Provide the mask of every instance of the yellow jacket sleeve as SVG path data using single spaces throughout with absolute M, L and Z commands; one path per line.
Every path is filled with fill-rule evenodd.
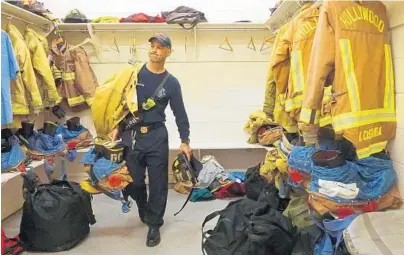
M 36 33 L 32 32 L 30 28 L 26 31 L 25 38 L 29 49 L 31 53 L 33 67 L 39 76 L 43 79 L 43 83 L 40 85 L 44 87 L 38 88 L 43 91 L 42 96 L 43 103 L 47 106 L 53 106 L 61 102 L 61 98 L 58 94 L 55 83 L 46 53 L 43 45 L 40 40 L 36 37 Z
M 273 114 L 275 106 L 276 92 L 276 88 L 272 73 L 269 69 L 268 73 L 267 82 L 265 88 L 265 94 L 263 111 L 267 114 L 266 115 L 272 118 L 273 118 Z
M 16 50 L 17 57 L 21 71 L 19 75 L 21 79 L 18 79 L 23 85 L 28 96 L 29 105 L 31 109 L 35 111 L 39 111 L 42 107 L 42 101 L 40 93 L 38 87 L 37 83 L 36 78 L 32 64 L 30 53 L 28 47 L 18 47 Z
M 35 74 L 33 68 L 30 56 L 29 57 L 29 52 L 26 52 L 25 57 L 22 63 L 20 63 L 22 68 L 23 72 L 21 75 L 22 80 L 27 93 L 29 96 L 30 107 L 35 111 L 36 111 L 40 110 L 43 106 L 42 104 L 42 100 L 38 87 Z
M 272 70 L 273 62 L 275 56 L 277 45 L 278 47 L 280 39 L 284 34 L 290 25 L 286 24 L 280 28 L 280 29 L 274 40 L 273 47 L 270 57 L 268 67 L 267 79 L 265 89 L 264 105 L 263 110 L 267 115 L 273 117 L 274 113 L 274 110 L 276 102 L 276 84 Z
M 31 109 L 35 111 L 39 111 L 42 107 L 42 101 L 32 64 L 29 50 L 26 44 L 23 39 L 23 37 L 16 27 L 10 24 L 7 27 L 7 31 L 10 35 L 19 65 L 21 71 L 18 75 L 17 83 L 22 83 L 26 95 L 28 95 L 29 105 Z
M 319 125 L 320 115 L 324 91 L 324 87 L 328 77 L 334 68 L 335 58 L 335 35 L 333 27 L 334 22 L 333 18 L 328 11 L 328 3 L 324 2 L 320 12 L 319 20 L 314 38 L 313 46 L 315 50 L 311 50 L 310 61 L 307 74 L 305 91 L 303 101 L 302 110 L 300 118 L 299 128 L 304 129 L 305 126 L 307 130 L 307 124 L 312 125 Z
M 287 90 L 290 68 L 290 57 L 289 59 L 291 48 L 292 48 L 292 44 L 294 29 L 293 22 L 289 27 L 287 31 L 281 36 L 280 41 L 275 50 L 275 53 L 273 58 L 272 67 L 272 71 L 275 83 L 276 83 L 276 87 L 280 89 L 279 93 L 283 93 Z

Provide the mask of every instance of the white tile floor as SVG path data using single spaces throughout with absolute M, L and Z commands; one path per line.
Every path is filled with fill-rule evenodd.
M 217 200 L 193 203 L 190 201 L 183 211 L 177 216 L 172 215 L 180 209 L 187 196 L 179 194 L 170 188 L 164 226 L 161 229 L 161 236 L 162 240 L 159 246 L 151 248 L 145 246 L 147 231 L 148 229 L 139 219 L 135 204 L 130 213 L 124 214 L 121 212 L 120 203 L 110 199 L 103 195 L 95 195 L 93 202 L 93 207 L 97 223 L 91 227 L 90 235 L 81 243 L 69 251 L 61 253 L 78 254 L 105 254 L 112 255 L 119 254 L 125 255 L 150 254 L 154 255 L 161 254 L 168 255 L 173 254 L 177 255 L 182 254 L 202 254 L 201 247 L 201 225 L 205 217 L 211 212 L 222 209 L 227 205 L 230 200 Z M 2 222 L 2 226 L 7 236 L 15 236 L 19 231 L 19 227 L 21 216 L 21 211 Z M 212 220 L 205 228 L 212 228 L 217 220 Z

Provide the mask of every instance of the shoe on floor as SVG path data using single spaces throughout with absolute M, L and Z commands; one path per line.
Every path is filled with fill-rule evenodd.
M 161 240 L 160 235 L 159 228 L 149 228 L 148 234 L 147 235 L 147 239 L 146 246 L 151 247 L 157 246 L 160 242 Z
M 130 208 L 132 207 L 132 202 L 130 201 L 124 201 L 122 202 L 122 206 L 121 208 L 123 213 L 127 213 L 130 212 Z

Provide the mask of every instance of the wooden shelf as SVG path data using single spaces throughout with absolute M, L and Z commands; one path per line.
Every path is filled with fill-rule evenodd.
M 223 144 L 224 145 L 220 144 L 215 145 L 209 144 L 198 144 L 200 143 L 191 144 L 192 149 L 197 150 L 227 150 L 246 149 L 261 149 L 265 148 L 265 147 L 258 144 L 250 144 L 246 142 L 245 143 L 233 144 L 232 145 L 228 144 L 229 145 Z M 171 149 L 175 149 L 174 146 L 173 148 L 169 148 Z
M 6 172 L 1 174 L 1 183 L 2 185 L 9 181 L 10 180 L 20 175 L 22 173 L 20 172 Z M 33 169 L 37 168 L 38 167 L 43 165 L 44 163 L 44 161 L 42 160 L 40 161 L 36 161 L 30 162 L 32 163 L 28 165 L 27 168 L 29 167 Z
M 5 172 L 7 173 L 2 173 L 1 176 L 1 183 L 2 185 L 12 179 L 20 175 L 22 173 L 16 172 Z
M 6 2 L 1 2 L 1 13 L 7 17 L 11 18 L 12 20 L 15 19 L 34 26 L 41 28 L 43 32 L 47 33 L 48 35 L 53 29 L 53 25 L 51 21 L 45 18 L 28 11 Z
M 204 31 L 235 31 L 244 30 L 248 31 L 253 30 L 264 31 L 268 30 L 264 24 L 244 23 L 225 23 L 221 24 L 213 23 L 201 23 L 197 25 L 194 29 L 188 30 L 184 29 L 177 24 L 155 23 L 90 23 L 93 31 L 96 32 L 114 32 L 112 31 L 121 32 L 150 31 L 181 31 L 185 32 Z M 58 26 L 59 30 L 66 32 L 83 32 L 87 31 L 88 23 L 59 23 Z
M 291 20 L 297 14 L 301 7 L 299 1 L 294 0 L 292 1 L 283 1 L 279 6 L 274 12 L 269 19 L 265 22 L 265 26 L 273 33 L 277 30 L 284 24 L 285 24 Z

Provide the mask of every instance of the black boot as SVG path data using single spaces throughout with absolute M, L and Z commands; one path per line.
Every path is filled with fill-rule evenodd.
M 146 246 L 151 247 L 157 246 L 160 242 L 161 240 L 160 235 L 159 228 L 154 227 L 150 227 L 148 232 Z
M 6 153 L 10 151 L 11 150 L 11 146 L 9 142 L 9 138 L 13 136 L 11 129 L 6 128 L 1 130 L 1 151 L 2 153 Z
M 25 121 L 21 122 L 21 124 L 22 127 L 16 132 L 16 135 L 19 139 L 21 144 L 24 146 L 28 147 L 29 145 L 28 140 L 34 133 L 34 123 L 32 122 L 26 122 Z
M 44 124 L 43 129 L 43 133 L 47 135 L 52 136 L 52 137 L 55 136 L 57 128 L 58 127 L 56 123 L 49 121 L 45 121 Z
M 67 129 L 70 131 L 79 131 L 81 129 L 80 118 L 78 117 L 73 117 L 66 121 L 66 122 Z

